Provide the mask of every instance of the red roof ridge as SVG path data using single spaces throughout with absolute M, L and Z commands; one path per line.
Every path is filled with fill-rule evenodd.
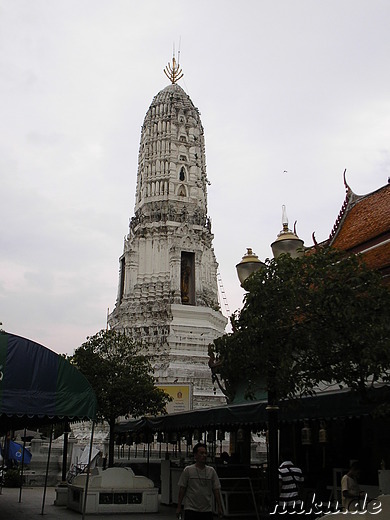
M 346 191 L 346 196 L 340 211 L 337 217 L 334 225 L 328 239 L 328 243 L 331 244 L 334 240 L 339 232 L 346 217 L 349 212 L 356 204 L 389 186 L 389 183 L 373 191 L 363 195 L 359 195 L 355 194 L 348 184 L 346 178 L 346 168 L 343 175 L 344 179 L 344 184 Z
M 329 242 L 333 241 L 340 227 L 340 225 L 345 215 L 351 199 L 354 194 L 348 184 L 346 180 L 346 168 L 343 174 L 344 185 L 346 190 L 346 196 L 340 211 L 337 217 L 334 225 L 328 239 Z

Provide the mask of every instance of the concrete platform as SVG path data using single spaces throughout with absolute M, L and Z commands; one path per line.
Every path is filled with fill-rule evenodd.
M 54 503 L 56 496 L 54 487 L 47 488 L 43 516 L 41 516 L 44 488 L 38 487 L 22 488 L 21 502 L 19 504 L 19 494 L 20 492 L 18 488 L 2 488 L 2 492 L 0 495 L 0 520 L 32 520 L 42 518 L 45 520 L 81 520 L 82 514 L 71 510 L 64 506 L 55 506 Z M 85 515 L 85 519 L 96 520 L 108 520 L 108 518 L 116 520 L 170 520 L 175 519 L 175 506 L 171 506 L 159 505 L 159 511 L 156 513 L 146 513 L 104 514 Z

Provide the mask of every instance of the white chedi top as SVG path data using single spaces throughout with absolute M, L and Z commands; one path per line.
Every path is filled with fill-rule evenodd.
M 221 396 L 215 398 L 208 362 L 207 346 L 224 332 L 227 320 L 220 311 L 218 299 L 217 264 L 212 244 L 211 220 L 207 215 L 207 185 L 204 134 L 198 110 L 181 87 L 174 82 L 155 96 L 146 114 L 142 128 L 139 152 L 134 216 L 130 220 L 129 232 L 125 240 L 123 254 L 120 259 L 120 271 L 116 307 L 109 317 L 110 327 L 125 331 L 151 348 L 156 357 L 155 372 L 159 383 L 171 383 L 175 381 L 193 384 L 195 407 L 221 403 Z

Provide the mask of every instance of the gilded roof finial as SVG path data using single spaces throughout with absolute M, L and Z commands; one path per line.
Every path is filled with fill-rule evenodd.
M 171 82 L 173 84 L 174 84 L 182 78 L 184 74 L 183 73 L 181 68 L 180 67 L 179 63 L 176 64 L 176 60 L 174 55 L 172 61 L 172 68 L 169 62 L 166 68 L 165 66 L 164 72 L 165 74 Z

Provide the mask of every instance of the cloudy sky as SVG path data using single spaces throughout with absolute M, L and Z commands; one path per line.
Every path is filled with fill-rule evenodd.
M 71 353 L 90 335 L 105 327 L 107 310 L 114 307 L 117 292 L 118 264 L 129 219 L 133 215 L 140 127 L 154 95 L 168 84 L 162 70 L 171 59 L 174 41 L 185 76 L 180 84 L 200 110 L 206 138 L 207 173 L 209 178 L 208 207 L 213 224 L 214 246 L 230 312 L 241 307 L 243 292 L 237 281 L 235 266 L 250 245 L 262 259 L 271 256 L 270 244 L 281 229 L 281 205 L 286 204 L 291 228 L 297 219 L 297 232 L 308 246 L 314 231 L 318 242 L 328 238 L 344 199 L 343 170 L 347 168 L 347 179 L 354 192 L 362 195 L 386 185 L 390 170 L 390 2 L 386 0 L 187 0 L 0 0 L 0 319 L 5 330 L 33 339 L 58 352 Z

